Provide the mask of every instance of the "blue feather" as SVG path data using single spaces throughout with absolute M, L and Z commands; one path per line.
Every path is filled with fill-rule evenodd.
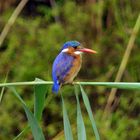
M 57 94 L 59 90 L 60 86 L 59 84 L 55 83 L 54 83 L 52 88 L 52 92 Z
M 53 64 L 53 68 L 52 73 L 53 80 L 54 82 L 53 89 L 52 89 L 55 93 L 58 92 L 60 84 L 61 83 L 65 83 L 64 79 L 67 74 L 70 70 L 72 66 L 74 58 L 71 56 L 61 52 L 56 58 Z
M 62 50 L 67 48 L 71 46 L 71 47 L 75 47 L 80 46 L 80 43 L 77 41 L 68 41 L 63 45 Z

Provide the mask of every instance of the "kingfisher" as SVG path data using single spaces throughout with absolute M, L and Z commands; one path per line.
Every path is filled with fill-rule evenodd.
M 93 53 L 93 54 L 97 53 L 96 51 L 86 48 L 85 48 L 77 41 L 67 41 L 63 46 L 60 52 L 56 58 L 55 58 L 52 69 L 52 75 L 53 81 L 54 83 L 52 88 L 52 92 L 57 94 L 61 86 L 65 84 L 71 84 L 78 73 L 81 67 L 82 61 L 82 53 Z

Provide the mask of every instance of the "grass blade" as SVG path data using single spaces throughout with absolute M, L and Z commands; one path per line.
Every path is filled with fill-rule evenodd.
M 140 82 L 74 82 L 73 84 L 77 85 L 81 84 L 79 85 L 84 85 L 99 86 L 104 86 L 108 88 L 116 88 L 123 89 L 140 90 Z M 43 85 L 51 85 L 54 83 L 51 81 L 41 81 L 37 82 L 33 81 L 28 81 L 30 82 L 21 82 L 5 83 L 0 83 L 0 87 L 14 86 L 18 86 L 33 85 L 40 85 L 38 84 Z
M 2 89 L 0 95 L 0 102 L 1 104 L 2 100 L 4 93 L 5 87 L 2 87 Z
M 34 114 L 38 121 L 41 120 L 43 110 L 45 101 L 45 98 L 47 90 L 47 85 L 35 85 L 34 88 L 35 101 L 34 108 Z M 36 79 L 34 80 L 37 82 L 42 81 L 44 80 Z
M 136 90 L 140 90 L 140 83 L 139 82 L 135 83 L 137 82 L 76 82 L 76 84 L 84 85 L 99 86 L 104 86 L 108 88 L 114 88 L 123 89 L 134 90 L 138 89 Z
M 27 133 L 30 127 L 28 126 L 26 126 L 14 139 L 12 140 L 16 140 L 21 139 L 22 136 L 23 138 L 23 134 L 24 136 L 26 132 Z
M 1 104 L 2 100 L 4 93 L 5 87 L 2 87 L 2 89 L 0 93 L 0 102 Z M 5 84 L 8 78 L 9 71 L 8 71 L 5 78 L 4 82 Z
M 22 104 L 23 107 L 27 117 L 29 125 L 30 125 L 34 139 L 35 140 L 45 140 L 45 138 L 41 129 L 39 125 L 38 124 L 37 120 L 32 113 L 28 108 L 25 103 L 19 95 L 14 87 L 7 87 L 12 91 L 13 91 L 14 94 Z
M 76 86 L 75 87 L 75 92 L 77 103 L 77 126 L 78 140 L 86 140 L 86 132 L 84 123 L 82 115 L 79 101 L 78 92 Z
M 89 100 L 86 94 L 81 85 L 80 84 L 80 88 L 82 95 L 83 100 L 88 113 L 92 126 L 96 139 L 96 140 L 100 140 L 100 138 L 96 125 L 95 121 L 93 117 L 92 111 L 90 105 Z
M 67 112 L 64 101 L 62 94 L 61 95 L 62 103 L 63 117 L 64 127 L 65 139 L 68 140 L 73 140 L 72 130 L 70 124 L 69 118 L 68 117 Z

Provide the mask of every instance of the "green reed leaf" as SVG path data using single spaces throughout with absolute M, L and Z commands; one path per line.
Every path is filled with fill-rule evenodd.
M 41 120 L 42 114 L 44 108 L 45 98 L 47 91 L 47 85 L 35 85 L 34 88 L 34 93 L 35 97 L 33 98 L 35 98 L 34 105 L 34 114 L 38 121 Z M 42 81 L 44 81 L 36 78 L 35 81 L 37 82 Z
M 61 95 L 62 103 L 63 117 L 64 128 L 65 138 L 67 140 L 73 140 L 72 130 L 71 127 L 70 122 L 68 117 L 67 112 L 64 101 L 62 94 Z
M 91 122 L 92 126 L 96 139 L 96 140 L 100 140 L 99 132 L 98 132 L 95 121 L 93 117 L 93 116 L 91 108 L 88 97 L 87 96 L 84 90 L 80 84 L 80 88 L 82 95 L 83 100 L 87 111 Z
M 23 100 L 17 92 L 15 88 L 10 86 L 8 88 L 10 89 L 21 103 L 23 107 L 27 117 L 29 125 L 31 128 L 32 133 L 34 138 L 34 140 L 45 140 L 45 138 L 43 134 L 42 130 L 39 125 L 36 118 L 34 117 L 33 113 L 29 110 L 27 106 Z
M 116 88 L 123 89 L 136 90 L 140 90 L 140 82 L 75 82 L 72 84 L 76 85 L 80 85 L 78 84 L 83 85 L 99 86 L 104 86 L 108 88 Z M 21 82 L 5 83 L 0 83 L 0 87 L 13 86 L 18 86 L 33 85 L 51 85 L 54 83 L 51 81 L 36 81 L 38 82 L 34 81 L 31 81 L 27 82 Z
M 75 87 L 75 92 L 77 103 L 77 126 L 78 140 L 86 140 L 86 132 L 84 123 L 82 115 L 79 101 L 78 92 L 76 86 Z
M 140 90 L 140 83 L 138 82 L 76 82 L 76 84 L 84 85 L 99 86 L 103 86 L 109 88 L 116 88 L 121 89 L 136 90 Z

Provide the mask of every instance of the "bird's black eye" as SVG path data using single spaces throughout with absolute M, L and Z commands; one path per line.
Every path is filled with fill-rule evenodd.
M 78 47 L 79 46 L 75 46 L 74 49 L 77 49 Z

